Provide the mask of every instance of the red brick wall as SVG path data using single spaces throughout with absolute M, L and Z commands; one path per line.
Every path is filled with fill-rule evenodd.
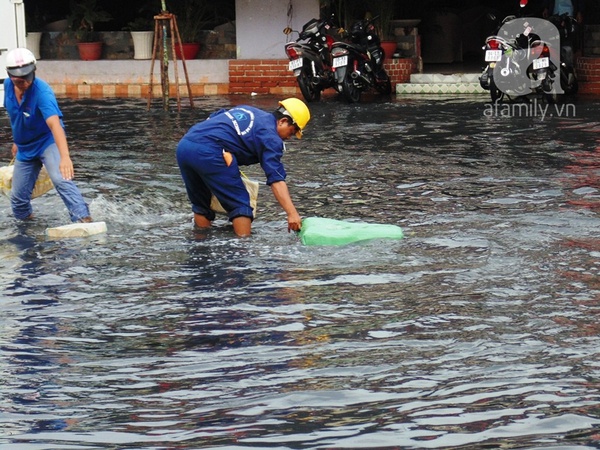
M 288 59 L 280 59 L 276 60 L 229 60 L 229 94 L 249 94 L 253 93 L 262 94 L 287 95 L 300 95 L 296 79 L 288 69 Z M 393 88 L 397 83 L 408 82 L 411 74 L 416 68 L 416 62 L 413 58 L 387 60 L 384 65 L 391 79 Z
M 576 71 L 579 83 L 579 92 L 585 94 L 600 94 L 600 57 L 578 57 L 576 64 Z
M 400 83 L 406 83 L 410 81 L 410 75 L 416 71 L 417 65 L 416 59 L 412 58 L 396 58 L 394 59 L 385 61 L 384 66 L 391 80 L 393 86 Z
M 230 60 L 229 65 L 229 93 L 234 94 L 249 94 L 253 93 L 262 94 L 294 94 L 296 91 L 296 80 L 292 73 L 288 70 L 288 60 L 279 59 L 281 60 Z

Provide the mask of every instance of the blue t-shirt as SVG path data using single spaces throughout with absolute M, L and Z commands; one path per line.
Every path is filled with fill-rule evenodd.
M 62 125 L 62 115 L 55 96 L 49 85 L 43 80 L 36 78 L 31 85 L 25 92 L 21 104 L 18 103 L 12 81 L 8 77 L 4 82 L 5 95 L 4 106 L 10 118 L 14 142 L 18 146 L 17 159 L 21 161 L 28 161 L 39 157 L 49 145 L 54 144 L 54 139 L 46 121 L 50 116 L 58 115 Z
M 213 113 L 207 120 L 193 125 L 183 138 L 198 144 L 215 147 L 215 151 L 221 152 L 223 148 L 235 155 L 238 165 L 249 165 L 259 163 L 265 173 L 268 185 L 278 181 L 285 181 L 286 173 L 281 160 L 285 146 L 283 141 L 277 133 L 277 121 L 273 114 L 251 106 L 241 105 L 228 110 L 223 109 Z

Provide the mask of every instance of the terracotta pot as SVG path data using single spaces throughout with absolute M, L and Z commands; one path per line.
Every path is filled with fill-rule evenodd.
M 186 60 L 196 59 L 200 49 L 200 43 L 182 43 L 183 51 L 183 55 Z M 178 59 L 182 59 L 182 57 L 179 46 L 175 44 L 175 52 Z
M 395 41 L 391 41 L 385 40 L 387 41 L 381 41 L 380 45 L 384 51 L 385 56 L 384 60 L 388 60 L 392 59 L 393 55 L 396 51 L 397 47 L 397 42 Z
M 97 60 L 101 58 L 102 52 L 102 48 L 103 42 L 90 42 L 88 43 L 78 43 L 77 45 L 79 50 L 80 60 Z

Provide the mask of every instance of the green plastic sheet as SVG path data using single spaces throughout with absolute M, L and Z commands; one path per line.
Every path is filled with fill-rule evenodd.
M 315 217 L 303 219 L 301 231 L 299 233 L 300 240 L 305 245 L 343 245 L 352 243 L 377 239 L 393 239 L 397 240 L 403 238 L 403 231 L 399 226 L 386 224 L 373 224 L 361 222 L 353 222 L 331 219 Z

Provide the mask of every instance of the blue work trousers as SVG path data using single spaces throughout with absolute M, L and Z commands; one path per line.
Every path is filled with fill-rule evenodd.
M 176 154 L 177 160 L 190 202 L 194 213 L 204 216 L 211 221 L 215 219 L 215 214 L 210 208 L 211 195 L 214 194 L 228 214 L 229 221 L 241 216 L 248 217 L 252 220 L 254 216 L 249 195 L 241 178 L 240 172 L 235 156 L 230 166 L 226 166 L 221 149 L 195 143 L 183 138 L 178 145 Z

